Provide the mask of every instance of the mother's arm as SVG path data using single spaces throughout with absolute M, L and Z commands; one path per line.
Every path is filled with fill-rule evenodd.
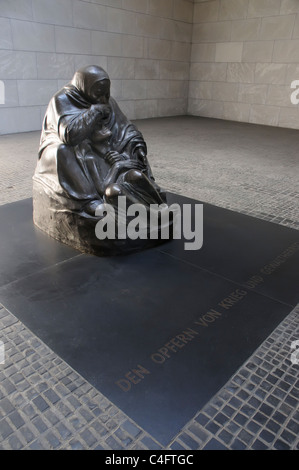
M 125 159 L 116 152 L 110 152 L 111 154 L 109 163 L 110 167 L 106 176 L 104 178 L 101 172 L 98 162 L 99 157 L 92 153 L 87 153 L 85 156 L 85 162 L 87 166 L 88 171 L 92 179 L 96 189 L 100 196 L 103 196 L 107 187 L 112 184 L 117 182 L 118 178 L 122 172 L 130 171 L 130 169 L 143 170 L 144 168 L 143 164 L 139 162 L 134 161 Z
M 59 136 L 62 142 L 69 145 L 74 146 L 79 144 L 84 140 L 89 138 L 94 130 L 96 125 L 102 120 L 106 118 L 109 114 L 110 110 L 109 106 L 96 104 L 90 106 L 90 108 L 82 110 L 82 111 L 75 115 L 66 116 L 62 116 L 59 121 L 58 128 Z

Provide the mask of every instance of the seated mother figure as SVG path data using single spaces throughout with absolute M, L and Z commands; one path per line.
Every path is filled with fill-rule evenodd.
M 151 204 L 160 204 L 166 201 L 164 193 L 155 182 L 148 162 L 146 144 L 141 133 L 124 115 L 110 94 L 110 79 L 106 72 L 99 66 L 87 66 L 77 71 L 71 82 L 54 95 L 50 102 L 44 119 L 39 152 L 39 158 L 34 176 L 34 180 L 46 185 L 52 198 L 57 199 L 62 205 L 90 216 L 94 216 L 97 205 L 103 202 L 115 204 L 118 196 L 123 195 L 127 197 L 128 203 L 141 203 L 147 206 Z

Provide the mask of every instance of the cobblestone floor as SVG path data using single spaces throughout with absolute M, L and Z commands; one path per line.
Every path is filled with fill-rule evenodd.
M 168 190 L 297 229 L 299 224 L 297 184 L 298 166 L 297 146 L 298 131 L 272 128 L 206 119 L 187 117 L 143 120 L 137 123 L 143 132 L 148 144 L 150 161 L 158 183 Z M 14 449 L 104 449 L 111 450 L 163 449 L 161 445 L 57 356 L 6 309 L 0 306 L 0 338 L 5 344 L 5 364 L 0 366 L 0 448 L 7 450 Z M 299 366 L 291 363 L 291 342 L 299 339 L 299 306 L 297 306 L 232 377 L 224 387 L 186 425 L 169 445 L 171 450 L 222 449 L 299 449 Z M 0 136 L 0 204 L 16 201 L 31 196 L 31 179 L 35 166 L 39 137 L 38 132 L 11 136 Z

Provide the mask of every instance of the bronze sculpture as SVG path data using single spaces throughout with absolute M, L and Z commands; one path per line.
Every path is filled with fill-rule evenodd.
M 36 225 L 53 237 L 85 252 L 100 254 L 111 254 L 134 250 L 157 243 L 152 240 L 133 242 L 129 240 L 100 241 L 95 237 L 94 230 L 97 219 L 95 211 L 99 204 L 109 204 L 117 209 L 117 201 L 120 196 L 124 196 L 128 204 L 141 204 L 149 210 L 152 204 L 166 204 L 166 195 L 155 182 L 147 157 L 147 147 L 141 132 L 127 118 L 122 112 L 116 102 L 110 95 L 110 80 L 108 74 L 100 67 L 91 65 L 83 68 L 76 72 L 71 82 L 58 91 L 50 101 L 43 123 L 38 161 L 33 180 L 33 195 L 34 221 Z

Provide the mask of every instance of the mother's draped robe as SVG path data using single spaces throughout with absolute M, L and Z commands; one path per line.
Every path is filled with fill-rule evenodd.
M 76 72 L 71 82 L 58 91 L 51 100 L 47 109 L 43 124 L 39 153 L 39 158 L 33 179 L 47 186 L 47 192 L 61 200 L 71 199 L 73 208 L 79 209 L 89 202 L 95 200 L 102 200 L 102 196 L 97 191 L 84 159 L 84 146 L 86 142 L 92 145 L 92 135 L 96 125 L 100 129 L 103 124 L 97 124 L 98 114 L 94 109 L 89 93 L 93 84 L 100 80 L 109 80 L 107 73 L 99 67 L 92 66 L 83 68 Z M 104 121 L 105 126 L 111 133 L 109 138 L 95 144 L 94 150 L 99 158 L 104 161 L 106 153 L 113 150 L 132 160 L 136 159 L 136 149 L 141 148 L 146 153 L 146 144 L 141 133 L 126 117 L 122 112 L 114 99 L 109 97 L 110 114 Z M 145 156 L 146 169 L 145 174 L 156 188 L 148 161 Z M 67 148 L 68 152 L 61 152 Z

